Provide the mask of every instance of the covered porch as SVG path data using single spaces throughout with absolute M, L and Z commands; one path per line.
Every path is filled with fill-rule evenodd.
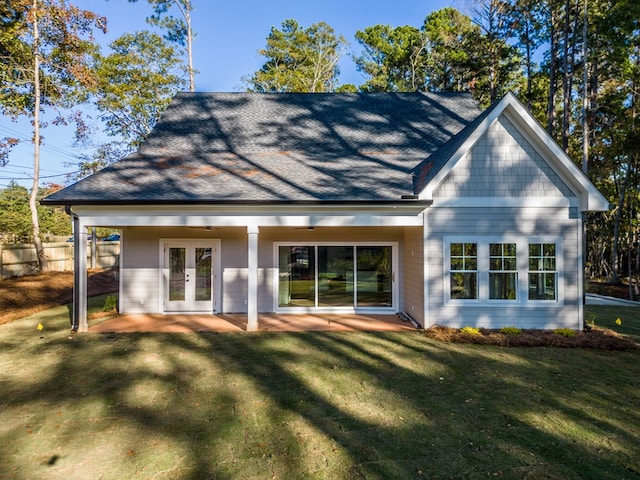
M 412 199 L 396 202 L 334 206 L 330 209 L 322 205 L 276 205 L 246 209 L 240 206 L 141 206 L 137 207 L 83 206 L 68 209 L 74 218 L 75 258 L 73 329 L 82 332 L 90 331 L 86 315 L 86 232 L 89 227 L 108 226 L 122 230 L 121 244 L 119 312 L 128 315 L 142 315 L 136 323 L 148 324 L 147 331 L 163 323 L 168 330 L 185 328 L 189 331 L 268 330 L 296 331 L 333 329 L 348 315 L 352 316 L 348 325 L 364 315 L 369 319 L 358 327 L 344 326 L 353 330 L 382 329 L 371 326 L 371 319 L 379 316 L 393 318 L 405 312 L 417 320 L 424 318 L 423 245 L 423 202 Z M 174 265 L 180 265 L 181 278 L 188 302 L 174 296 Z M 206 257 L 206 273 L 200 275 L 198 259 Z M 296 326 L 295 315 L 314 320 Z M 184 318 L 184 324 L 167 322 L 167 318 Z M 403 286 L 411 284 L 412 289 L 405 295 Z M 308 256 L 300 260 L 300 249 L 304 249 Z M 323 253 L 323 258 L 320 266 L 313 266 Z M 308 290 L 306 297 L 298 291 L 303 287 Z M 378 253 L 380 266 L 372 265 Z M 342 296 L 330 295 L 343 288 Z M 386 268 L 381 275 L 382 259 Z

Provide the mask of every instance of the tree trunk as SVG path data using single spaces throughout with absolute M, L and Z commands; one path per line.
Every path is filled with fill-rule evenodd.
M 556 13 L 552 5 L 550 7 L 550 15 L 549 19 L 550 23 L 550 42 L 549 87 L 548 98 L 547 121 L 547 130 L 550 135 L 555 138 L 556 116 L 555 104 L 557 89 L 557 58 L 558 54 L 556 22 Z
M 614 219 L 614 229 L 612 242 L 611 259 L 611 283 L 618 284 L 620 283 L 619 270 L 619 253 L 620 231 L 626 198 L 626 194 L 630 179 L 631 161 L 629 156 L 629 161 L 627 165 L 624 182 L 619 191 L 617 210 Z
M 190 4 L 185 16 L 187 25 L 187 43 L 188 65 L 189 73 L 190 91 L 193 92 L 195 91 L 195 74 L 193 64 L 193 60 L 192 43 L 193 37 L 191 24 L 190 9 Z
M 570 48 L 570 42 L 572 41 L 571 28 L 571 9 L 570 0 L 566 0 L 564 8 L 565 12 L 563 38 L 563 104 L 562 127 L 562 147 L 565 152 L 568 152 L 570 127 L 572 79 L 572 67 L 573 63 L 570 57 L 573 55 L 573 48 Z
M 529 18 L 527 18 L 526 33 L 526 58 L 527 92 L 527 106 L 530 111 L 532 110 L 532 55 L 531 48 L 532 50 L 531 39 L 531 23 Z
M 191 2 L 190 0 L 173 0 L 173 2 L 180 11 L 185 21 L 187 29 L 186 35 L 188 64 L 189 86 L 191 92 L 195 92 L 195 73 L 193 65 L 193 57 L 192 46 L 193 36 L 190 13 L 192 9 Z
M 30 196 L 29 203 L 33 228 L 33 239 L 37 257 L 40 272 L 44 272 L 48 271 L 48 264 L 40 236 L 40 229 L 37 208 L 37 198 L 39 186 L 40 154 L 40 98 L 41 94 L 40 87 L 40 74 L 39 39 L 37 0 L 33 0 L 33 13 L 34 17 L 33 24 L 34 50 L 34 131 L 33 139 L 34 147 L 33 159 L 34 157 L 34 168 L 33 183 Z
M 588 88 L 589 79 L 588 68 L 589 63 L 588 60 L 588 0 L 584 0 L 583 23 L 583 87 L 582 110 L 582 127 L 583 131 L 582 144 L 582 170 L 586 175 L 588 172 L 588 160 L 590 143 L 589 134 L 588 107 L 588 97 L 589 93 Z

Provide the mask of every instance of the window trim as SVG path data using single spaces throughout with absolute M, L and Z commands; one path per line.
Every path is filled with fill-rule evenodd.
M 562 241 L 559 237 L 537 236 L 492 236 L 456 235 L 443 237 L 443 301 L 445 306 L 460 306 L 475 307 L 479 306 L 494 307 L 518 306 L 523 307 L 548 306 L 560 306 L 564 304 L 563 286 L 564 282 L 563 253 Z M 542 243 L 555 243 L 556 255 L 556 299 L 551 300 L 533 299 L 529 300 L 528 296 L 529 270 L 529 244 L 539 244 Z M 451 267 L 451 243 L 477 243 L 478 299 L 451 299 L 451 287 L 450 283 Z M 516 269 L 517 284 L 516 299 L 491 299 L 489 293 L 490 255 L 490 243 L 516 244 Z

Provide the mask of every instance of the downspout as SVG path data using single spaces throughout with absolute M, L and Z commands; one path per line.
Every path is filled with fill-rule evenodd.
M 582 331 L 585 325 L 584 318 L 584 313 L 586 302 L 586 294 L 585 290 L 586 280 L 586 272 L 585 268 L 586 264 L 586 253 L 587 239 L 586 224 L 587 216 L 586 212 L 580 212 L 577 219 L 577 230 L 578 262 L 579 266 L 578 271 L 578 288 L 579 292 L 578 305 L 578 312 L 579 316 L 578 323 L 578 330 Z

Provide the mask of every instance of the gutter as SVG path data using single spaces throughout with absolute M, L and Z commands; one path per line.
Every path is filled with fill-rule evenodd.
M 362 205 L 393 205 L 404 204 L 421 205 L 427 207 L 432 206 L 433 200 L 422 200 L 416 195 L 402 195 L 399 200 L 394 199 L 376 200 L 262 200 L 231 200 L 225 201 L 201 199 L 196 200 L 190 199 L 129 200 L 125 199 L 103 200 L 74 199 L 64 200 L 49 200 L 45 198 L 40 201 L 41 205 L 60 206 L 65 206 L 65 213 L 71 214 L 69 209 L 72 205 L 93 206 L 145 206 L 154 205 L 158 206 L 169 205 L 200 205 L 223 206 L 287 205 L 313 206 L 320 205 L 351 205 L 355 206 Z

